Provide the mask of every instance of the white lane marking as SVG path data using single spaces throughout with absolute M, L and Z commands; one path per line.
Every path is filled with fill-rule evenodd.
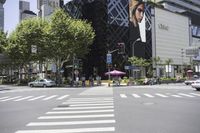
M 69 100 L 113 100 L 113 97 L 96 97 L 94 98 L 72 98 Z
M 126 98 L 128 97 L 124 94 L 120 94 L 120 97 L 122 98 Z
M 200 94 L 194 93 L 189 93 L 196 96 L 200 96 Z
M 65 119 L 78 118 L 78 119 L 81 118 L 99 118 L 110 117 L 114 117 L 114 114 L 101 114 L 97 115 L 73 115 L 65 116 L 67 115 L 61 116 L 62 115 L 56 116 L 42 116 L 37 119 Z
M 179 95 L 189 97 L 196 97 L 194 96 L 182 93 L 178 93 Z
M 70 102 L 66 101 L 68 102 L 63 102 L 63 104 L 83 104 L 81 103 L 85 104 L 83 103 L 87 104 L 86 103 L 90 104 L 91 102 L 91 104 L 94 103 L 113 103 L 113 101 L 87 101 L 83 102 L 85 101 L 81 102 L 82 101 L 78 102 L 79 101 L 75 102 Z
M 179 98 L 182 98 L 182 96 L 176 95 L 171 95 L 171 96 Z
M 39 96 L 34 98 L 29 99 L 28 101 L 32 101 L 45 97 L 47 95 L 41 95 L 43 96 Z
M 45 98 L 41 100 L 47 101 L 45 100 L 49 100 L 58 96 L 59 95 L 54 95 L 50 96 L 46 98 Z
M 99 127 L 97 128 L 85 128 L 69 129 L 58 129 L 42 130 L 20 130 L 14 133 L 82 133 L 97 132 L 113 132 L 115 131 L 115 127 Z
M 156 95 L 164 98 L 167 98 L 168 96 L 158 93 L 154 94 Z
M 0 101 L 2 102 L 12 100 L 22 97 L 23 96 L 18 96 L 10 98 L 2 100 Z
M 34 97 L 32 96 L 29 96 L 15 100 L 13 101 L 20 101 L 28 99 Z
M 95 120 L 91 121 L 76 121 L 62 122 L 32 122 L 26 125 L 29 126 L 52 126 L 67 125 L 73 125 L 88 124 L 102 124 L 115 123 L 115 120 Z
M 145 93 L 144 95 L 150 98 L 154 98 L 155 97 L 149 94 L 147 94 Z
M 7 97 L 1 97 L 0 100 L 3 99 L 9 98 L 9 96 L 5 96 Z
M 141 98 L 142 97 L 137 94 L 132 94 L 133 97 L 137 98 Z
M 71 107 L 75 107 L 88 106 L 102 106 L 113 105 L 113 103 L 105 103 L 103 104 L 80 104 L 68 105 Z
M 112 109 L 108 110 L 93 110 L 79 111 L 60 111 L 48 112 L 45 114 L 78 114 L 91 113 L 101 113 L 110 112 L 114 112 L 114 110 Z
M 53 110 L 76 110 L 89 109 L 101 109 L 114 108 L 114 106 L 100 106 L 98 107 L 65 107 L 53 108 Z
M 63 100 L 63 99 L 68 97 L 70 95 L 66 95 L 62 96 L 56 99 L 57 100 Z
M 73 102 L 84 101 L 86 102 L 89 101 L 113 101 L 113 99 L 71 99 L 67 101 Z

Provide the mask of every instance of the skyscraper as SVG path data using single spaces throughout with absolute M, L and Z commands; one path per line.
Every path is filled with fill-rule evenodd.
M 6 0 L 0 0 L 0 30 L 4 30 L 4 11 L 3 4 L 4 4 Z
M 37 16 L 34 12 L 30 11 L 30 3 L 26 1 L 20 0 L 19 3 L 19 21 L 23 20 L 24 19 L 33 17 Z
M 52 14 L 53 11 L 57 8 L 62 6 L 63 2 L 63 0 L 37 0 L 37 7 L 39 11 L 38 14 L 38 16 L 43 18 L 46 17 L 47 17 Z

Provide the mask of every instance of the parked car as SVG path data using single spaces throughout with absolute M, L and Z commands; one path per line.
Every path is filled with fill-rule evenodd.
M 55 81 L 54 81 L 50 79 L 35 79 L 37 80 L 28 83 L 28 86 L 33 87 L 47 87 L 56 86 L 56 85 Z
M 197 78 L 193 78 L 191 79 L 186 80 L 183 82 L 187 85 L 190 85 L 196 81 L 197 80 L 199 80 Z
M 195 80 L 197 81 L 193 81 L 195 82 L 190 85 L 198 91 L 200 91 L 200 80 Z

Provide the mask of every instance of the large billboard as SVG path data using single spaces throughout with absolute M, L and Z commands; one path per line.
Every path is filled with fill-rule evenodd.
M 141 0 L 129 0 L 129 33 L 130 45 L 132 49 L 132 56 L 135 56 L 144 57 L 145 47 L 144 45 L 146 41 L 146 36 L 145 19 L 145 3 Z
M 185 50 L 190 44 L 189 38 L 190 34 L 189 25 L 189 18 L 185 16 L 175 13 L 165 10 L 159 8 L 155 8 L 155 44 L 152 45 L 155 45 L 153 50 L 154 56 L 158 57 L 158 56 L 164 61 L 170 58 L 173 60 L 173 64 L 180 65 L 182 65 L 184 63 L 189 63 L 189 58 L 184 55 L 186 55 Z

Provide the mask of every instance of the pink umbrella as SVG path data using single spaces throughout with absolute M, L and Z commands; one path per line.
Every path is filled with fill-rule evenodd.
M 116 70 L 112 70 L 114 71 L 106 72 L 105 75 L 117 76 L 124 75 L 127 73 L 120 71 Z

